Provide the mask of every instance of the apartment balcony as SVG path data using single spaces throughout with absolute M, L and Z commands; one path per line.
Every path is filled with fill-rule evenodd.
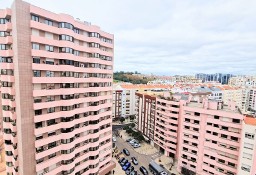
M 231 149 L 222 147 L 219 145 L 214 144 L 209 142 L 205 142 L 204 146 L 207 147 L 211 149 L 215 149 L 217 151 L 221 151 L 226 153 L 231 154 L 235 156 L 238 156 L 239 155 L 239 151 L 235 150 L 237 151 L 235 151 Z M 206 137 L 207 139 L 207 136 Z
M 3 57 L 13 57 L 13 50 L 0 50 L 0 55 Z
M 199 144 L 199 140 L 195 138 L 189 137 L 185 137 L 187 136 L 182 135 L 182 139 L 187 141 Z
M 14 64 L 12 63 L 1 63 L 1 69 L 14 69 Z
M 1 81 L 12 82 L 13 84 L 14 80 L 14 76 L 10 75 L 1 75 Z
M 201 117 L 200 116 L 190 115 L 187 113 L 183 116 L 185 116 L 185 118 L 192 120 L 196 120 L 201 121 Z
M 240 138 L 241 136 L 242 135 L 238 132 L 233 132 L 219 128 L 218 128 L 211 126 L 207 126 L 207 129 L 213 132 L 218 132 L 220 134 L 224 134 L 230 136 L 236 137 Z M 239 130 L 240 132 L 242 131 L 240 130 Z
M 196 131 L 189 129 L 184 128 L 182 129 L 183 131 L 182 132 L 186 134 L 193 135 L 199 137 L 199 135 L 200 135 L 198 131 Z
M 0 43 L 3 44 L 12 44 L 13 41 L 12 36 L 7 36 L 5 37 L 0 37 Z M 1 25 L 1 24 L 0 23 L 0 25 Z
M 62 95 L 66 95 L 78 93 L 95 92 L 107 91 L 111 91 L 112 89 L 112 87 L 92 87 L 88 88 L 66 88 L 52 89 L 46 90 L 48 89 L 37 90 L 33 90 L 33 96 L 36 97 L 45 96 Z
M 5 24 L 0 24 L 0 31 L 7 31 L 8 32 L 12 30 L 12 23 L 9 22 Z
M 209 171 L 210 172 L 214 173 L 214 175 L 222 175 L 224 174 L 218 171 L 214 168 L 209 166 L 209 165 L 204 164 L 203 163 L 202 168 Z M 210 173 L 207 173 L 207 175 L 209 174 L 210 175 Z
M 209 118 L 209 116 L 206 121 L 207 122 L 220 125 L 222 126 L 226 126 L 235 128 L 242 129 L 242 124 L 235 123 L 222 121 L 221 120 L 217 120 L 213 118 Z
M 235 172 L 236 175 L 237 171 L 237 168 L 236 167 L 232 167 L 223 163 L 218 162 L 220 161 L 209 159 L 211 158 L 204 157 L 204 161 L 210 164 L 213 164 L 213 161 L 216 168 L 219 168 L 233 172 Z

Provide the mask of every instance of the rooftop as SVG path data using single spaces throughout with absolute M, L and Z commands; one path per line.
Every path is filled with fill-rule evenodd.
M 239 113 L 240 115 L 240 112 L 239 112 L 237 107 L 235 110 L 231 110 L 229 106 L 227 105 L 222 105 L 222 108 L 220 109 L 211 109 L 211 107 L 208 107 L 211 105 L 208 105 L 207 111 L 208 110 L 218 110 L 228 112 L 235 113 Z M 190 101 L 188 104 L 187 102 L 187 106 L 190 107 L 203 108 L 203 103 L 199 103 L 196 101 Z M 218 103 L 217 101 L 213 100 L 208 100 L 209 103 Z
M 252 125 L 256 126 L 256 118 L 255 118 L 251 116 L 246 116 L 244 120 L 245 124 Z

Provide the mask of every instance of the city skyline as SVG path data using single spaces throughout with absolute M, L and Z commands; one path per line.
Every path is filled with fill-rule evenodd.
M 65 13 L 100 26 L 105 30 L 115 34 L 115 67 L 114 71 L 138 71 L 144 73 L 152 73 L 160 75 L 193 74 L 200 72 L 207 73 L 216 73 L 218 72 L 236 74 L 246 74 L 251 75 L 256 73 L 255 67 L 256 63 L 254 47 L 256 43 L 253 39 L 256 35 L 255 31 L 256 25 L 254 24 L 255 18 L 255 14 L 254 9 L 256 2 L 236 0 L 237 1 L 219 1 L 209 2 L 199 1 L 195 2 L 191 1 L 176 2 L 172 1 L 161 1 L 161 3 L 151 0 L 146 2 L 142 1 L 134 3 L 134 1 L 124 2 L 113 0 L 107 2 L 93 1 L 62 2 L 58 4 L 58 0 L 53 3 L 48 0 L 43 1 L 27 0 L 25 1 L 40 7 L 56 13 Z M 12 0 L 8 0 L 0 2 L 2 8 L 10 6 Z M 80 8 L 83 4 L 85 8 Z

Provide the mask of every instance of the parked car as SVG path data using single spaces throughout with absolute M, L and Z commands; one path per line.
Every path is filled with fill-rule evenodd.
M 126 175 L 129 175 L 130 174 L 130 170 L 128 168 L 125 172 Z
M 138 160 L 134 157 L 131 158 L 134 165 L 138 165 Z
M 118 162 L 120 163 L 126 158 L 123 157 L 119 159 Z
M 132 165 L 130 164 L 132 163 L 128 162 L 121 168 L 125 171 Z
M 131 138 L 129 138 L 125 141 L 128 142 L 129 142 L 133 139 Z
M 112 138 L 113 142 L 116 142 L 117 141 L 115 137 Z
M 129 175 L 139 175 L 136 173 L 138 172 L 134 170 L 132 171 L 131 171 Z
M 136 141 L 135 141 L 130 144 L 133 146 L 137 144 L 140 144 Z
M 133 147 L 136 148 L 138 148 L 142 145 L 135 143 L 137 144 L 133 144 Z
M 123 152 L 124 154 L 128 156 L 130 155 L 130 152 L 125 148 L 124 147 Z
M 120 163 L 122 167 L 123 166 L 128 162 L 128 161 L 129 160 L 125 159 Z
M 129 169 L 131 170 L 129 171 L 131 171 L 135 170 L 134 169 L 133 165 L 132 167 L 131 165 Z
M 142 166 L 141 165 L 140 170 L 143 175 L 148 175 L 148 172 L 144 166 Z
M 138 142 L 134 139 L 130 140 L 132 141 L 129 141 L 130 144 L 134 144 L 134 142 Z

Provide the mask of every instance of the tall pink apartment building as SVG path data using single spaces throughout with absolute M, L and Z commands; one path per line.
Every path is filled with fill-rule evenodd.
M 111 160 L 112 136 L 111 118 L 112 94 L 113 54 L 113 35 L 102 31 L 99 27 L 75 19 L 69 15 L 53 13 L 19 0 L 15 1 L 10 9 L 0 10 L 0 29 L 1 85 L 3 133 L 6 155 L 6 175 L 51 175 L 72 174 L 101 175 L 108 174 L 115 165 Z
M 250 118 L 250 121 L 241 114 L 235 104 L 231 102 L 227 105 L 217 101 L 207 99 L 208 93 L 196 93 L 189 96 L 173 95 L 172 97 L 165 94 L 164 96 L 155 96 L 156 100 L 156 107 L 155 119 L 151 124 L 154 130 L 154 137 L 150 142 L 161 152 L 167 156 L 175 158 L 178 162 L 177 168 L 179 172 L 185 175 L 255 175 L 256 159 L 256 135 L 256 118 Z M 138 131 L 143 126 L 142 119 L 137 118 Z M 144 94 L 137 94 L 138 97 L 149 96 Z M 144 113 L 147 108 L 144 108 Z

